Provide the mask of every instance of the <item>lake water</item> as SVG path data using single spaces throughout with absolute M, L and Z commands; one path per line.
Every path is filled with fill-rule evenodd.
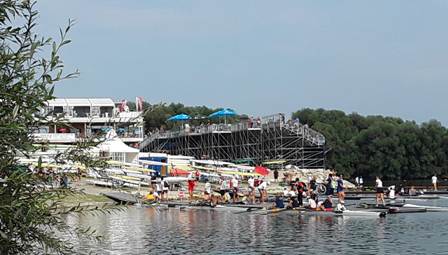
M 385 218 L 351 216 L 353 217 L 343 217 L 300 215 L 286 212 L 271 215 L 237 214 L 230 212 L 206 210 L 181 210 L 177 209 L 159 210 L 148 208 L 129 207 L 127 210 L 109 215 L 70 217 L 67 220 L 74 225 L 93 226 L 104 238 L 101 243 L 83 240 L 74 240 L 80 254 L 157 254 L 407 254 L 448 254 L 448 213 L 422 213 L 389 215 Z M 436 206 L 448 206 L 448 198 L 443 198 L 438 200 L 418 201 L 408 201 L 408 203 Z

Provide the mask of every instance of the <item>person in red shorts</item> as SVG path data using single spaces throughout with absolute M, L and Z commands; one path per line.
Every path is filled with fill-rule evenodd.
M 188 190 L 190 198 L 191 201 L 193 198 L 193 194 L 195 186 L 196 182 L 195 184 L 195 179 L 189 179 L 188 182 Z

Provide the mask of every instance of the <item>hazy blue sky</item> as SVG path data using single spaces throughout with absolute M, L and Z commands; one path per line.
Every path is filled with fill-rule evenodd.
M 335 109 L 364 114 L 383 114 L 421 121 L 437 118 L 447 125 L 448 91 L 448 1 L 444 0 L 324 1 L 304 1 L 220 0 L 183 1 L 165 0 L 41 0 L 38 5 L 40 12 L 40 32 L 49 36 L 57 35 L 58 28 L 65 25 L 69 17 L 76 19 L 77 23 L 70 36 L 73 41 L 62 54 L 68 68 L 78 68 L 81 73 L 80 78 L 66 82 L 57 89 L 57 95 L 71 97 L 111 97 L 115 99 L 125 98 L 134 100 L 135 96 L 143 96 L 148 102 L 181 102 L 188 105 L 202 105 L 234 108 L 237 112 L 252 115 L 265 115 L 278 112 L 290 113 L 304 107 Z

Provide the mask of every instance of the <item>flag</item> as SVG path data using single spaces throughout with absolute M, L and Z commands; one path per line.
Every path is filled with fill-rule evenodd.
M 127 102 L 126 100 L 122 100 L 120 105 L 119 108 L 119 112 L 124 112 L 127 107 Z
M 143 111 L 143 98 L 141 97 L 136 97 L 136 102 L 135 100 L 136 107 L 136 111 L 138 112 Z

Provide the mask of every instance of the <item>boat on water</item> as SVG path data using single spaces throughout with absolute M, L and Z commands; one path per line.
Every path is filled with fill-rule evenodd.
M 138 202 L 137 198 L 133 195 L 128 193 L 122 192 L 105 192 L 107 193 L 102 193 L 102 195 L 107 197 L 118 203 L 123 204 L 134 204 L 138 203 Z
M 408 213 L 422 213 L 427 212 L 427 210 L 426 208 L 410 207 L 391 207 L 388 209 L 388 213 L 391 214 Z
M 422 208 L 426 209 L 427 212 L 448 212 L 448 207 L 444 207 L 426 206 L 410 204 L 406 204 L 402 207 L 407 208 Z
M 398 197 L 401 199 L 410 200 L 427 200 L 440 199 L 440 196 L 436 195 L 428 195 L 422 194 L 424 195 L 410 196 L 402 196 Z
M 309 215 L 336 216 L 358 216 L 363 217 L 361 216 L 368 217 L 385 217 L 386 213 L 383 211 L 377 211 L 357 210 L 353 210 L 333 211 L 319 211 L 303 208 L 298 208 L 300 209 L 289 210 L 292 212 L 302 214 Z
M 378 205 L 374 203 L 360 203 L 357 207 L 357 208 L 370 209 L 388 209 L 391 207 L 404 207 L 402 206 L 406 203 L 402 202 L 399 202 L 395 203 L 387 203 L 384 205 L 380 204 Z

